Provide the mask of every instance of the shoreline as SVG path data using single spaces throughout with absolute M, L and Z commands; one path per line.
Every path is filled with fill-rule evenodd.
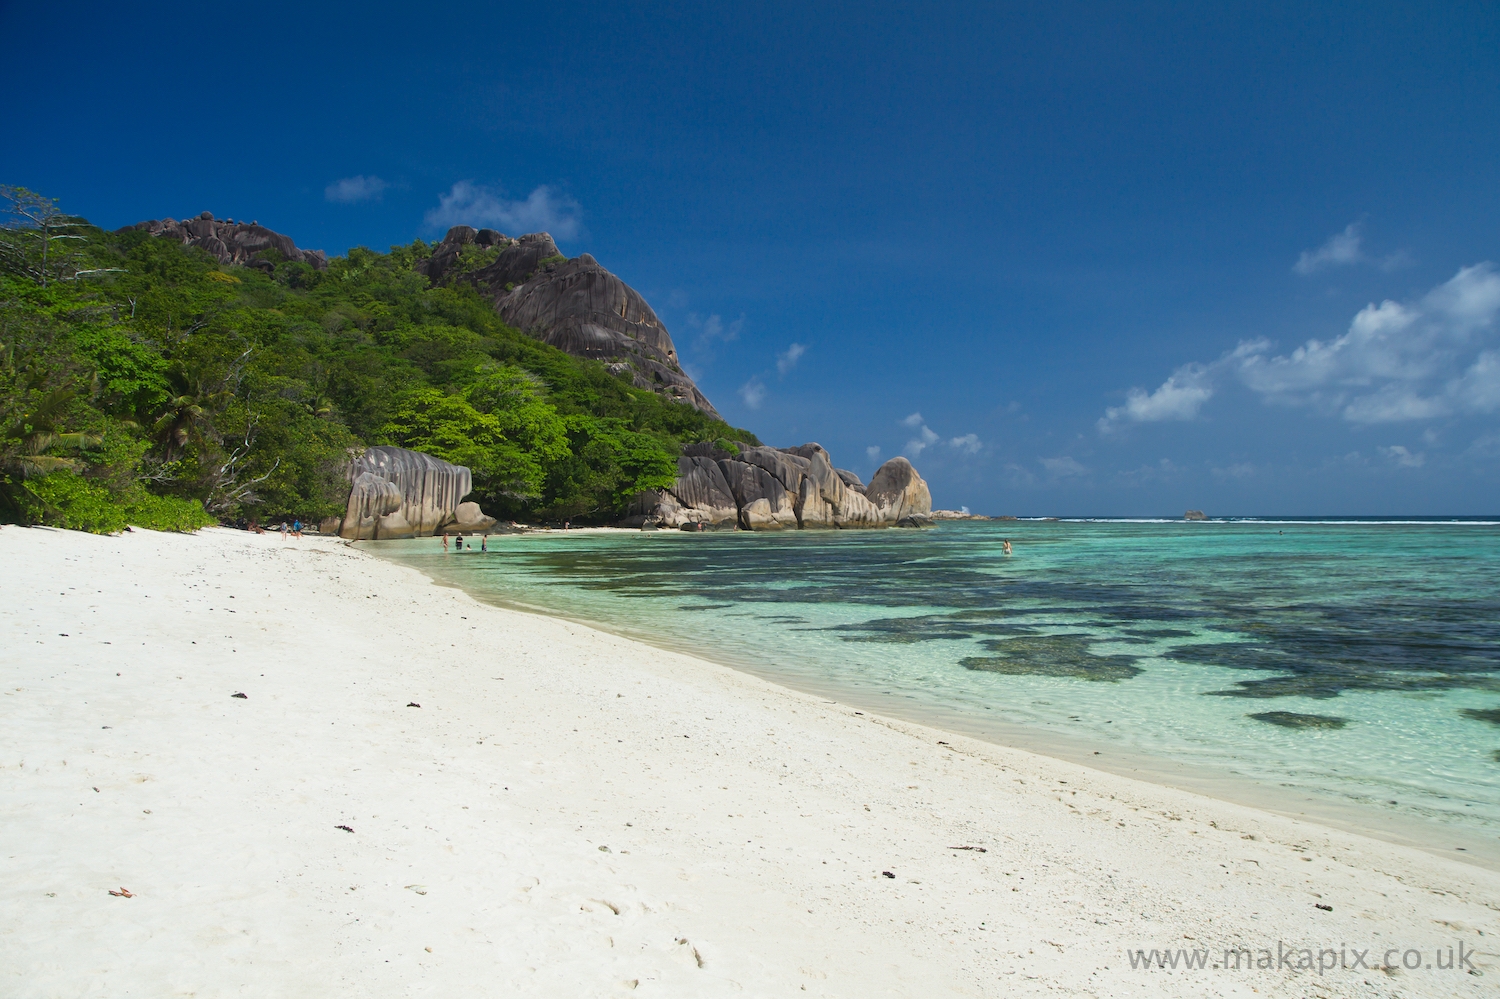
M 1043 995 L 1306 995 L 1366 995 L 1376 983 L 1414 994 L 1476 994 L 1484 979 L 1450 971 L 1227 972 L 1130 971 L 1127 949 L 1195 945 L 1471 947 L 1486 978 L 1498 973 L 1500 876 L 1472 864 L 828 702 L 734 669 L 555 618 L 501 609 L 343 543 L 308 536 L 299 543 L 216 528 L 181 537 L 140 531 L 114 538 L 10 527 L 0 529 L 5 687 L 0 785 L 8 803 L 0 913 L 11 994 L 543 994 Z
M 1107 773 L 1372 838 L 1500 874 L 1500 843 L 1487 838 L 1482 830 L 1379 810 L 1377 806 L 1342 800 L 1308 786 L 1283 784 L 1198 762 L 1185 762 L 1147 751 L 1104 744 L 1022 723 L 994 721 L 976 711 L 911 700 L 907 695 L 879 693 L 880 683 L 860 688 L 760 667 L 749 656 L 735 657 L 717 645 L 699 649 L 665 635 L 637 631 L 501 595 L 469 590 L 460 582 L 439 577 L 372 549 L 370 554 L 418 572 L 438 586 L 455 589 L 480 602 L 503 609 L 565 621 L 671 653 L 691 656 L 804 694 L 837 701 L 873 713 L 889 713 L 892 718 L 1002 747 Z M 634 529 L 594 528 L 595 533 L 618 532 L 637 533 Z M 356 548 L 371 542 L 350 542 Z

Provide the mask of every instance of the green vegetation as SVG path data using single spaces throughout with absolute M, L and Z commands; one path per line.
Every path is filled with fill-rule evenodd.
M 110 533 L 128 524 L 185 531 L 218 520 L 301 518 L 308 521 L 342 512 L 345 467 L 351 450 L 370 443 L 411 447 L 472 468 L 476 500 L 495 516 L 604 522 L 621 515 L 636 491 L 670 485 L 683 443 L 755 441 L 753 436 L 613 376 L 598 362 L 575 358 L 505 326 L 487 302 L 468 286 L 433 287 L 412 265 L 430 252 L 421 240 L 383 254 L 360 248 L 330 262 L 327 272 L 267 254 L 252 267 L 224 267 L 203 251 L 137 232 L 110 234 L 60 212 L 52 202 L 17 187 L 0 192 L 0 349 L 0 522 L 39 523 Z

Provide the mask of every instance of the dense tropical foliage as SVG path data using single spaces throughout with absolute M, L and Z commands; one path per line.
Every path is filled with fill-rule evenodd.
M 381 442 L 419 449 L 473 469 L 476 500 L 496 516 L 605 521 L 620 515 L 636 491 L 670 484 L 682 443 L 755 438 L 612 375 L 599 363 L 570 356 L 506 326 L 475 290 L 461 283 L 436 288 L 412 266 L 429 252 L 421 241 L 382 254 L 357 248 L 322 270 L 269 255 L 250 267 L 223 266 L 203 251 L 139 232 L 109 233 L 62 214 L 51 201 L 19 188 L 0 188 L 0 206 L 10 211 L 0 230 L 0 520 L 113 532 L 127 523 L 180 530 L 217 520 L 316 518 L 340 512 L 347 488 L 342 475 L 352 449 Z

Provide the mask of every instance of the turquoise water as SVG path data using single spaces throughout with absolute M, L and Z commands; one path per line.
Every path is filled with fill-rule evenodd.
M 443 554 L 436 539 L 370 543 L 369 549 L 489 600 L 577 619 L 871 709 L 1254 803 L 1377 829 L 1437 849 L 1467 848 L 1472 859 L 1500 858 L 1500 527 L 1494 523 L 1022 521 L 945 523 L 933 530 L 787 533 L 575 532 L 492 537 L 490 553 Z

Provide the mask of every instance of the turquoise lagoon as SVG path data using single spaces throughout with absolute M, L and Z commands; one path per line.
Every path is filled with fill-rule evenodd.
M 1494 521 L 1266 520 L 1195 522 L 1138 520 L 956 522 L 928 530 L 754 533 L 558 532 L 490 537 L 490 552 L 443 553 L 437 539 L 366 543 L 365 548 L 488 601 L 574 619 L 662 647 L 690 653 L 861 708 L 1380 835 L 1482 863 L 1500 865 L 1500 524 Z

